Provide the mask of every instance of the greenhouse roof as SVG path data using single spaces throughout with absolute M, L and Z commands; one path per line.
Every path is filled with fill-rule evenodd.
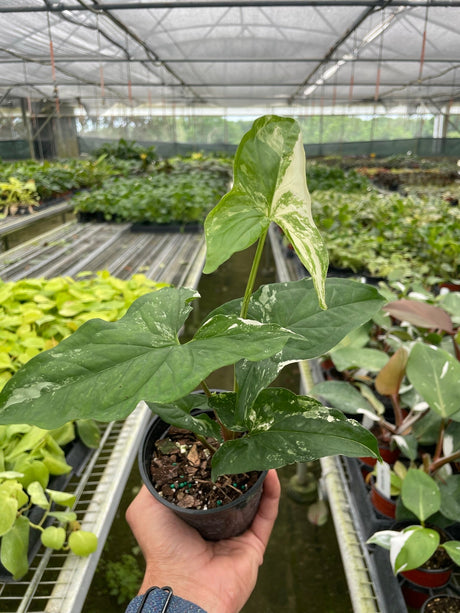
M 231 110 L 259 107 L 287 107 L 302 110 L 366 105 L 390 110 L 401 104 L 409 113 L 423 107 L 435 113 L 460 100 L 460 0 L 403 0 L 217 1 L 61 0 L 1 0 L 0 60 L 1 64 L 0 102 L 26 97 L 31 100 L 69 102 L 91 113 L 135 108 L 155 110 L 178 107 Z

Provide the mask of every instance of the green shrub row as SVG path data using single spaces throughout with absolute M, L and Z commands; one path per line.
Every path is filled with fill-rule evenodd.
M 128 178 L 116 177 L 106 182 L 103 188 L 75 196 L 73 200 L 76 212 L 97 213 L 103 216 L 105 220 L 158 223 L 183 222 L 201 222 L 206 214 L 225 192 L 231 176 L 229 164 L 225 162 L 196 160 L 191 159 L 165 163 L 148 176 Z
M 103 159 L 95 160 L 70 159 L 65 161 L 55 162 L 48 161 L 40 162 L 32 160 L 10 163 L 0 163 L 0 182 L 8 182 L 13 178 L 23 183 L 30 181 L 35 182 L 35 190 L 39 200 L 47 200 L 71 191 L 84 188 L 100 187 L 105 180 L 119 171 L 114 165 Z
M 357 273 L 366 272 L 375 277 L 386 277 L 392 280 L 424 280 L 430 285 L 440 280 L 450 280 L 459 278 L 460 246 L 460 211 L 448 201 L 434 197 L 427 198 L 405 197 L 398 194 L 384 195 L 374 191 L 361 194 L 343 194 L 337 191 L 315 191 L 313 197 L 313 216 L 327 242 L 331 266 L 339 268 L 347 268 Z

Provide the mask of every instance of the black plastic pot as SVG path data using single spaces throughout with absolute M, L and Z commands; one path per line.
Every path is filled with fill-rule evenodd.
M 204 510 L 185 509 L 171 503 L 160 496 L 153 485 L 150 475 L 150 465 L 156 441 L 165 437 L 169 429 L 169 425 L 156 416 L 151 423 L 142 440 L 138 456 L 139 470 L 144 483 L 155 498 L 164 505 L 174 511 L 174 513 L 192 527 L 196 528 L 203 537 L 208 540 L 219 540 L 236 536 L 244 532 L 251 524 L 258 508 L 262 492 L 263 482 L 267 473 L 262 472 L 253 487 L 240 496 L 237 500 L 217 508 Z
M 427 599 L 424 604 L 421 610 L 421 613 L 432 613 L 430 612 L 442 613 L 448 610 L 446 607 L 448 603 L 452 608 L 452 605 L 456 606 L 456 611 L 460 611 L 460 596 L 456 596 L 447 594 L 441 594 L 437 595 L 434 595 Z M 448 611 L 452 611 L 451 607 Z

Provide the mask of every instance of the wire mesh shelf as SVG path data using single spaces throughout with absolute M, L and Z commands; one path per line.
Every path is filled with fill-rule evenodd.
M 79 473 L 72 477 L 66 489 L 77 496 L 73 509 L 83 529 L 94 532 L 98 537 L 98 549 L 93 555 L 83 558 L 42 547 L 32 562 L 28 572 L 22 580 L 0 583 L 0 612 L 5 613 L 80 613 L 136 455 L 142 434 L 152 415 L 145 403 L 139 403 L 134 412 L 125 420 L 102 425 L 101 445 L 95 450 Z M 114 227 L 110 230 L 105 227 L 104 248 L 93 249 L 94 227 L 77 223 L 48 233 L 43 240 L 38 239 L 2 255 L 0 263 L 5 281 L 9 276 L 5 269 L 9 269 L 12 277 L 21 278 L 25 276 L 15 264 L 26 253 L 35 263 L 41 275 L 48 276 L 59 269 L 58 274 L 69 274 L 69 266 L 74 274 L 83 268 L 93 270 L 95 264 L 122 278 L 141 270 L 149 277 L 156 280 L 196 288 L 201 275 L 205 254 L 204 240 L 201 234 L 130 235 L 128 228 Z M 85 257 L 75 264 L 75 257 L 67 262 L 73 239 L 79 242 L 89 240 Z M 44 260 L 40 256 L 42 243 L 50 244 L 50 236 L 60 236 L 63 232 L 66 239 L 54 246 L 59 251 Z

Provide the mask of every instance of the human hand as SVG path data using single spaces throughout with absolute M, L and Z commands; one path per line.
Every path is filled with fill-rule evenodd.
M 275 470 L 270 470 L 264 482 L 262 498 L 257 514 L 250 528 L 240 536 L 216 542 L 205 541 L 195 529 L 186 524 L 169 509 L 156 500 L 144 485 L 128 509 L 125 517 L 142 551 L 146 562 L 146 570 L 139 593 L 143 593 L 151 586 L 171 586 L 175 594 L 198 605 L 210 613 L 238 613 L 247 601 L 256 583 L 258 571 L 277 515 L 280 492 L 280 484 Z

